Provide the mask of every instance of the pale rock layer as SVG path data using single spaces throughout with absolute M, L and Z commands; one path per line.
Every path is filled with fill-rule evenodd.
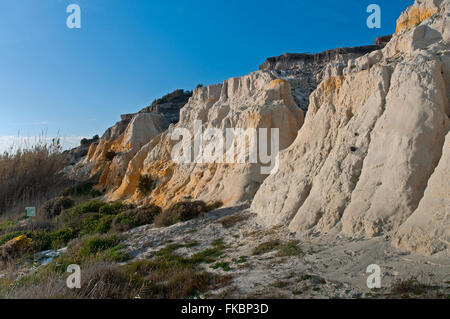
M 203 163 L 176 164 L 172 159 L 172 149 L 178 141 L 172 139 L 172 134 L 176 128 L 188 129 L 194 137 L 194 121 L 201 121 L 203 133 L 207 128 L 215 128 L 223 132 L 228 128 L 254 128 L 279 129 L 280 143 L 281 150 L 287 147 L 294 141 L 303 122 L 303 112 L 296 104 L 291 93 L 290 83 L 275 78 L 268 73 L 259 71 L 243 77 L 229 79 L 222 84 L 197 88 L 189 101 L 181 110 L 179 123 L 172 126 L 158 138 L 142 148 L 130 162 L 125 176 L 119 188 L 113 193 L 109 195 L 109 199 L 128 199 L 134 201 L 152 202 L 164 207 L 183 199 L 201 199 L 207 201 L 221 201 L 226 205 L 233 205 L 247 202 L 252 199 L 255 193 L 267 175 L 261 174 L 261 165 L 257 163 L 249 163 L 241 164 Z M 141 175 L 148 175 L 157 182 L 155 189 L 144 197 L 137 190 L 138 180 Z

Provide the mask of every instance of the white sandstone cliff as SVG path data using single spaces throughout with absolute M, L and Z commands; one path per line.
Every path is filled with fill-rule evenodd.
M 341 232 L 349 236 L 374 236 L 391 233 L 394 237 L 394 243 L 403 248 L 429 254 L 448 248 L 450 240 L 449 199 L 449 160 L 448 143 L 443 144 L 450 128 L 450 93 L 450 29 L 449 24 L 450 0 L 428 0 L 415 2 L 399 19 L 396 34 L 385 48 L 351 61 L 344 71 L 334 70 L 335 76 L 326 78 L 311 96 L 308 114 L 295 142 L 282 153 L 279 172 L 267 178 L 255 196 L 251 209 L 259 214 L 261 222 L 266 225 L 289 224 L 290 230 L 301 236 L 318 236 L 332 231 Z
M 235 164 L 214 163 L 210 164 L 201 163 L 181 164 L 174 163 L 171 156 L 172 148 L 179 142 L 171 138 L 172 132 L 177 128 L 187 129 L 193 134 L 193 125 L 196 120 L 201 120 L 203 131 L 208 128 L 216 128 L 224 132 L 226 128 L 268 128 L 279 128 L 280 148 L 284 149 L 291 144 L 303 122 L 303 112 L 296 104 L 292 96 L 289 83 L 275 78 L 266 72 L 259 71 L 243 77 L 229 79 L 222 84 L 197 88 L 189 101 L 181 110 L 179 123 L 170 126 L 168 130 L 142 148 L 130 162 L 125 176 L 119 188 L 113 193 L 109 195 L 110 199 L 124 199 L 149 201 L 165 207 L 177 201 L 185 199 L 201 199 L 207 201 L 221 200 L 225 205 L 233 205 L 250 201 L 265 177 L 260 171 L 261 165 L 257 163 Z M 137 188 L 140 175 L 148 175 L 157 182 L 155 189 L 143 199 Z

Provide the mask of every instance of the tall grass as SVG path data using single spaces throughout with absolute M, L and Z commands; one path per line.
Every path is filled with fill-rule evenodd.
M 59 138 L 55 138 L 50 142 L 46 142 L 45 136 L 41 136 L 32 146 L 27 142 L 22 142 L 22 145 L 12 145 L 9 150 L 0 155 L 0 216 L 6 214 L 10 215 L 24 210 L 24 206 L 38 206 L 43 202 L 59 193 L 68 182 L 65 176 L 59 172 L 67 165 L 66 159 L 62 153 L 62 147 Z

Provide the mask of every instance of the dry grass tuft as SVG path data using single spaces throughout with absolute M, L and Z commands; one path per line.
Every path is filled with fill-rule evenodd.
M 173 205 L 166 210 L 155 218 L 154 222 L 157 227 L 165 227 L 170 226 L 177 223 L 187 221 L 201 216 L 208 212 L 208 207 L 205 202 L 199 201 L 192 201 L 194 202 L 187 201 L 183 201 L 185 202 L 180 202 Z
M 51 144 L 46 143 L 43 136 L 34 146 L 28 147 L 17 147 L 15 152 L 13 148 L 0 155 L 0 216 L 8 212 L 14 213 L 19 211 L 22 212 L 24 206 L 38 206 L 50 198 L 55 197 L 68 182 L 64 175 L 59 173 L 67 164 L 65 156 L 61 153 L 62 149 L 59 139 L 53 139 Z

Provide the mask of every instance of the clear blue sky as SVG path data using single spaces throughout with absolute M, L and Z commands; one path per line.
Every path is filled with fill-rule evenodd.
M 137 111 L 162 95 L 178 88 L 193 89 L 199 82 L 206 85 L 221 82 L 230 77 L 243 75 L 255 70 L 268 57 L 290 52 L 317 52 L 338 47 L 371 44 L 377 36 L 394 33 L 396 19 L 405 8 L 412 4 L 413 0 L 349 0 L 345 1 L 327 0 L 308 1 L 304 0 L 230 0 L 224 1 L 208 0 L 173 1 L 129 0 L 0 0 L 0 137 L 16 135 L 34 136 L 46 129 L 48 136 L 90 136 L 101 133 L 119 119 L 119 114 Z M 373 2 L 381 6 L 382 12 L 382 29 L 368 29 L 366 7 Z M 82 29 L 68 29 L 66 7 L 72 3 L 80 4 L 82 12 Z

